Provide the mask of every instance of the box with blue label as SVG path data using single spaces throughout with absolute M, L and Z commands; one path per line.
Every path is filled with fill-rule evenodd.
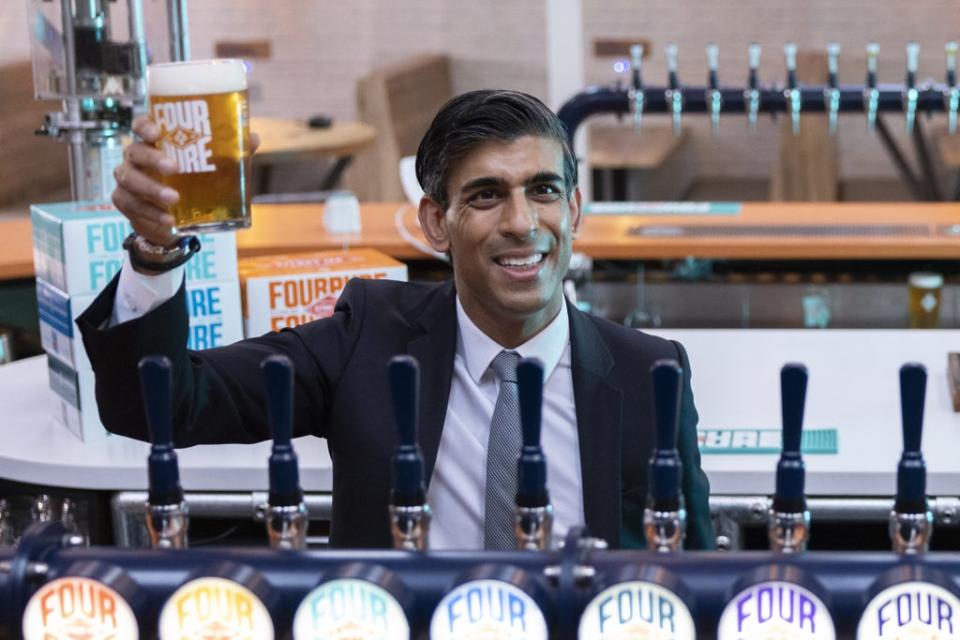
M 198 350 L 222 346 L 238 341 L 243 337 L 239 283 L 234 280 L 225 282 L 188 282 L 186 286 L 186 298 L 189 316 L 188 348 Z M 95 294 L 70 296 L 45 282 L 37 280 L 37 295 L 40 323 L 41 343 L 46 352 L 55 356 L 74 369 L 81 371 L 91 369 L 75 319 L 94 301 Z
M 71 296 L 90 294 L 100 291 L 120 269 L 123 261 L 123 240 L 132 231 L 129 222 L 110 203 L 96 202 L 68 202 L 64 203 L 36 205 L 31 207 L 34 263 L 36 276 Z M 233 232 L 200 235 L 202 250 L 186 264 L 187 282 L 221 282 L 235 279 L 237 272 L 236 239 Z
M 92 370 L 76 371 L 52 355 L 47 356 L 49 384 L 54 393 L 53 411 L 55 420 L 85 441 L 101 440 L 110 435 L 103 426 L 100 420 L 95 397 L 95 380 Z

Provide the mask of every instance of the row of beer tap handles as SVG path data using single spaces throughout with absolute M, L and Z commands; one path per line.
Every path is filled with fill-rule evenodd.
M 813 107 L 797 78 L 797 44 L 790 42 L 783 45 L 786 73 L 786 87 L 763 89 L 758 81 L 762 45 L 754 43 L 748 47 L 748 73 L 747 84 L 742 93 L 742 103 L 750 129 L 754 130 L 765 99 L 774 94 L 782 93 L 794 134 L 800 133 L 800 117 L 805 107 Z M 836 134 L 843 93 L 862 93 L 862 109 L 866 114 L 868 131 L 874 131 L 880 107 L 881 90 L 877 80 L 877 62 L 880 49 L 879 44 L 872 42 L 866 45 L 866 80 L 862 88 L 842 88 L 838 81 L 841 46 L 836 43 L 827 44 L 827 70 L 826 83 L 822 88 L 822 106 L 812 109 L 828 113 L 830 135 Z M 950 42 L 945 45 L 946 67 L 945 84 L 941 86 L 927 85 L 922 89 L 917 87 L 917 74 L 920 48 L 918 43 L 912 42 L 906 45 L 906 78 L 901 90 L 901 108 L 905 113 L 907 131 L 913 132 L 922 92 L 939 92 L 942 104 L 937 106 L 947 113 L 949 133 L 956 133 L 960 100 L 960 89 L 957 85 L 958 43 Z M 663 92 L 666 108 L 672 115 L 674 133 L 680 134 L 683 110 L 688 109 L 684 96 L 697 89 L 681 87 L 678 72 L 679 48 L 674 42 L 665 46 L 667 85 Z M 658 90 L 644 87 L 642 70 L 645 48 L 641 43 L 630 46 L 630 85 L 627 91 L 635 129 L 639 132 L 644 113 L 651 110 L 650 92 Z M 719 47 L 711 42 L 706 48 L 708 72 L 707 83 L 704 88 L 705 108 L 709 114 L 714 132 L 719 130 L 721 112 L 726 110 L 725 94 L 729 96 L 729 90 L 720 88 L 719 79 Z M 932 109 L 934 104 L 927 104 L 925 108 Z

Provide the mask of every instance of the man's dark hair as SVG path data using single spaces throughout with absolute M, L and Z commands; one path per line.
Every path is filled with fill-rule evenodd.
M 551 139 L 560 143 L 564 153 L 564 178 L 567 196 L 572 192 L 577 183 L 577 163 L 569 142 L 566 128 L 553 112 L 537 98 L 520 92 L 505 90 L 477 90 L 460 95 L 450 100 L 440 109 L 420 143 L 416 157 L 416 175 L 425 193 L 445 210 L 449 205 L 447 183 L 455 163 L 467 155 L 478 145 L 491 141 L 511 142 L 526 135 Z

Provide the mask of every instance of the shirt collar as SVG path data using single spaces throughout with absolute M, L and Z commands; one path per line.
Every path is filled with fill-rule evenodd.
M 457 351 L 463 357 L 468 373 L 476 384 L 480 384 L 481 379 L 489 367 L 493 359 L 503 350 L 508 350 L 486 335 L 469 317 L 464 310 L 458 295 L 456 301 L 458 327 Z M 569 340 L 569 327 L 568 312 L 564 301 L 558 314 L 544 329 L 526 342 L 512 350 L 525 358 L 536 357 L 544 364 L 544 382 L 548 379 L 566 351 Z

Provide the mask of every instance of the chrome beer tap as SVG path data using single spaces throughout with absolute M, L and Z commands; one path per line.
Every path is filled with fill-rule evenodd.
M 787 74 L 787 88 L 785 91 L 788 109 L 790 113 L 793 134 L 798 136 L 800 132 L 801 98 L 801 94 L 797 84 L 797 46 L 794 42 L 789 42 L 784 45 L 784 52 Z
M 840 93 L 838 79 L 840 47 L 838 43 L 832 42 L 827 45 L 828 63 L 828 87 L 825 91 L 825 101 L 828 114 L 829 135 L 835 135 L 837 130 L 840 102 Z
M 266 527 L 271 548 L 280 549 L 306 549 L 306 537 L 309 521 L 299 477 L 298 460 L 291 441 L 293 434 L 293 366 L 289 359 L 282 355 L 274 355 L 265 359 L 261 364 L 265 387 L 268 416 L 273 437 L 271 453 L 269 457 L 269 490 L 267 507 L 265 511 Z
M 642 61 L 644 53 L 644 48 L 642 44 L 635 44 L 630 47 L 631 73 L 631 84 L 628 90 L 628 96 L 631 108 L 633 118 L 634 130 L 637 134 L 641 130 L 644 107 L 644 89 L 642 79 Z
M 958 44 L 954 40 L 945 44 L 946 64 L 946 85 L 947 89 L 944 96 L 945 102 L 945 109 L 947 113 L 948 121 L 948 130 L 951 135 L 956 133 L 958 108 L 960 108 L 960 91 L 957 86 L 957 70 Z
M 718 134 L 722 104 L 722 95 L 719 89 L 718 71 L 719 57 L 718 46 L 714 43 L 709 43 L 706 48 L 706 54 L 708 66 L 708 81 L 707 100 L 710 109 L 712 130 L 714 134 Z
M 748 51 L 748 62 L 749 66 L 748 81 L 748 88 L 745 92 L 745 100 L 747 105 L 748 123 L 750 131 L 755 131 L 757 123 L 760 103 L 759 78 L 759 69 L 761 53 L 761 45 L 756 43 L 750 43 Z
M 879 102 L 879 90 L 877 86 L 877 60 L 879 53 L 879 44 L 875 42 L 871 42 L 866 45 L 866 59 L 867 69 L 866 86 L 864 92 L 864 100 L 867 117 L 867 121 L 868 131 L 872 133 L 875 130 L 878 112 Z
M 916 78 L 918 69 L 919 51 L 919 44 L 915 42 L 911 42 L 906 45 L 906 59 L 907 57 L 906 69 L 905 90 L 903 98 L 907 132 L 912 133 L 915 126 L 919 92 L 916 86 Z
M 187 547 L 188 513 L 180 481 L 177 457 L 173 444 L 171 362 L 164 356 L 146 356 L 138 364 L 143 402 L 152 444 L 148 458 L 148 476 L 149 488 L 146 509 L 146 523 L 152 547 L 158 549 L 181 549 Z
M 665 95 L 666 101 L 670 106 L 672 117 L 674 134 L 679 136 L 681 133 L 681 121 L 683 106 L 683 97 L 678 78 L 678 46 L 674 43 L 670 43 L 666 46 L 665 51 L 668 73 L 668 88 Z
M 903 439 L 903 450 L 897 473 L 897 491 L 893 510 L 890 516 L 889 529 L 893 550 L 899 553 L 913 554 L 927 552 L 932 534 L 933 517 L 926 498 L 926 469 L 921 450 L 922 431 L 927 373 L 923 365 L 909 362 L 900 368 L 900 384 Z
M 805 481 L 805 468 L 801 453 L 802 427 L 808 377 L 807 368 L 803 364 L 790 363 L 781 368 L 782 451 L 777 467 L 775 492 L 768 522 L 768 535 L 771 551 L 790 553 L 805 551 L 809 536 L 810 513 L 806 505 L 804 489 Z
M 517 368 L 517 376 L 523 444 L 518 462 L 517 491 L 515 503 L 514 528 L 518 550 L 547 550 L 551 548 L 554 513 L 546 483 L 547 466 L 541 443 L 542 392 L 544 372 L 542 362 L 533 358 L 522 359 Z
M 423 551 L 427 549 L 431 516 L 430 506 L 427 502 L 423 468 L 423 459 L 417 441 L 417 432 L 419 401 L 419 368 L 417 360 L 411 356 L 401 355 L 391 359 L 388 369 L 391 385 L 391 394 L 398 439 L 392 462 L 393 483 L 389 509 L 392 536 L 394 548 L 411 551 Z
M 682 550 L 686 527 L 686 514 L 680 489 L 682 466 L 676 446 L 677 434 L 681 400 L 683 371 L 675 360 L 658 360 L 651 369 L 654 393 L 655 435 L 655 445 L 649 464 L 649 482 L 650 490 L 647 507 L 644 512 L 644 532 L 648 549 L 660 552 L 674 552 Z

